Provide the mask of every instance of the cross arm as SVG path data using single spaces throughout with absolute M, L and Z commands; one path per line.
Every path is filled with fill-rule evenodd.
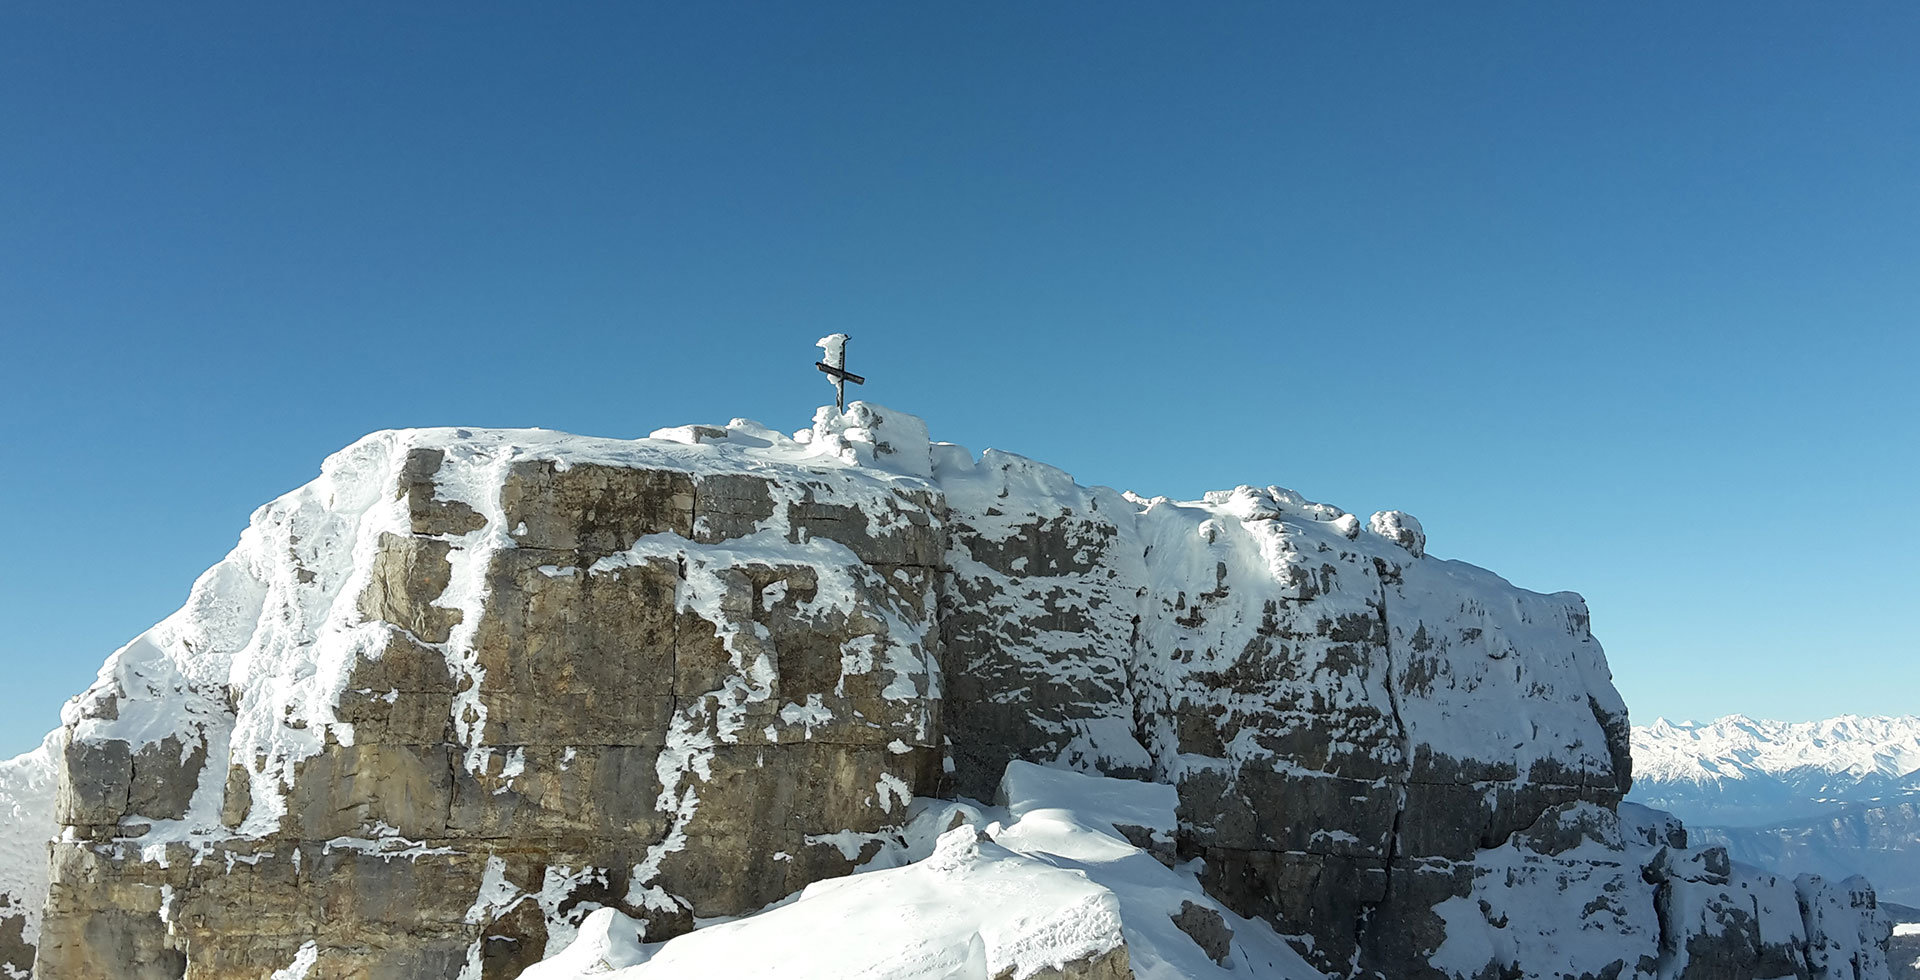
M 864 384 L 864 377 L 848 372 L 841 368 L 835 367 L 824 362 L 816 362 L 816 367 L 824 373 L 837 380 L 846 381 L 858 384 Z

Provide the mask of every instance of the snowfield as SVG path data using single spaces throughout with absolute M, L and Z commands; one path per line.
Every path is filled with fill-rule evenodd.
M 1001 782 L 1002 806 L 918 798 L 905 831 L 855 876 L 819 882 L 766 910 L 659 943 L 644 943 L 641 924 L 610 908 L 593 911 L 570 946 L 524 973 L 523 980 L 673 980 L 724 977 L 746 980 L 953 980 L 1011 975 L 1015 980 L 1112 952 L 1124 943 L 1134 976 L 1143 980 L 1244 977 L 1315 980 L 1321 977 L 1265 924 L 1236 917 L 1205 896 L 1190 868 L 1172 867 L 1130 842 L 1120 826 L 1164 838 L 1173 831 L 1175 796 L 1170 786 L 1080 774 L 1015 762 Z M 1174 921 L 1189 905 L 1210 911 L 1232 932 L 1222 962 L 1216 962 Z

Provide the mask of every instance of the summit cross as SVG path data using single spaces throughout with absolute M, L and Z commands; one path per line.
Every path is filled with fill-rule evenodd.
M 849 381 L 856 384 L 864 384 L 864 377 L 848 372 L 845 368 L 845 350 L 849 335 L 837 333 L 820 339 L 816 345 L 824 350 L 824 359 L 815 363 L 816 367 L 828 376 L 836 391 L 836 407 L 841 413 L 845 411 L 844 384 Z

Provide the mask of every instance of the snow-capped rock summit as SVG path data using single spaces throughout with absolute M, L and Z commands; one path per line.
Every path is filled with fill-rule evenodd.
M 1878 977 L 1885 930 L 1866 884 L 1780 879 L 1695 847 L 1671 818 L 1620 802 L 1631 778 L 1627 719 L 1579 595 L 1530 593 L 1472 565 L 1431 557 L 1420 522 L 1392 510 L 1366 520 L 1280 487 L 1244 486 L 1189 502 L 1116 493 L 1021 456 L 930 442 L 920 419 L 858 401 L 791 436 L 748 421 L 661 429 L 647 440 L 602 440 L 535 430 L 423 429 L 376 433 L 328 459 L 318 480 L 258 510 L 235 551 L 197 581 L 186 607 L 112 655 L 43 752 L 0 773 L 22 840 L 51 848 L 1 877 L 0 958 L 48 977 L 552 978 L 621 970 L 623 976 L 1240 977 Z

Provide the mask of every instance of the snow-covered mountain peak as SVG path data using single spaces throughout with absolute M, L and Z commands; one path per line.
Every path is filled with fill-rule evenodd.
M 587 975 L 618 965 L 648 977 L 1053 976 L 1084 978 L 1454 976 L 1764 975 L 1750 961 L 1810 963 L 1835 949 L 1873 966 L 1881 934 L 1870 889 L 1740 870 L 1687 842 L 1672 821 L 1615 811 L 1630 774 L 1627 717 L 1578 595 L 1530 593 L 1481 568 L 1428 555 L 1422 523 L 1398 510 L 1361 517 L 1280 487 L 1247 485 L 1186 501 L 1118 494 L 1021 455 L 931 442 L 920 419 L 859 401 L 790 435 L 747 420 L 659 429 L 645 440 L 598 439 L 540 430 L 416 429 L 376 433 L 328 459 L 318 479 L 258 509 L 235 550 L 196 584 L 186 607 L 115 653 L 40 756 L 0 769 L 0 813 L 14 816 L 0 852 L 20 873 L 0 881 L 0 975 L 120 977 L 124 962 L 169 964 L 167 976 L 364 975 L 454 978 Z M 1674 741 L 1725 743 L 1715 771 L 1762 759 L 1765 726 L 1741 718 L 1725 726 L 1667 726 Z M 1845 742 L 1865 720 L 1812 739 Z
M 1635 777 L 1630 800 L 1671 812 L 1685 821 L 1695 844 L 1724 846 L 1734 861 L 1788 871 L 1818 873 L 1833 881 L 1854 874 L 1870 874 L 1881 898 L 1909 904 L 1920 900 L 1920 855 L 1912 848 L 1920 827 L 1920 717 L 1840 716 L 1817 721 L 1788 723 L 1733 715 L 1707 723 L 1660 720 L 1632 730 Z
M 1633 727 L 1633 748 L 1637 775 L 1641 781 L 1697 783 L 1814 773 L 1859 778 L 1874 776 L 1896 778 L 1920 771 L 1920 716 L 1878 717 L 1848 715 L 1812 722 L 1778 722 L 1734 714 L 1706 723 L 1655 720 L 1654 724 Z

